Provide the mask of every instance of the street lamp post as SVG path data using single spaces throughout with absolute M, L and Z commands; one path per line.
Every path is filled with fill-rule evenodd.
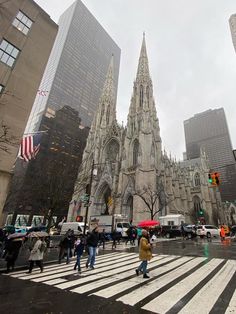
M 85 235 L 86 231 L 87 222 L 88 218 L 88 214 L 90 203 L 90 199 L 92 184 L 93 177 L 94 165 L 94 159 L 92 162 L 92 166 L 90 175 L 89 188 L 88 193 L 88 197 L 85 207 L 86 208 L 85 219 L 84 226 L 83 235 Z

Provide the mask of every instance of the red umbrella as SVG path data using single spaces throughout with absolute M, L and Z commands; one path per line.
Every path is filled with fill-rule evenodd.
M 160 225 L 160 222 L 156 220 L 143 220 L 145 221 L 141 221 L 138 225 L 138 227 L 143 227 L 141 228 L 147 227 L 151 227 L 155 226 Z

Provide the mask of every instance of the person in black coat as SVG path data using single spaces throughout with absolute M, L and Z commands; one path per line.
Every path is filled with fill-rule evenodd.
M 99 239 L 98 227 L 96 226 L 88 236 L 87 241 L 88 250 L 89 254 L 88 259 L 86 264 L 86 268 L 90 267 L 90 269 L 94 269 L 95 260 L 96 254 L 96 249 L 98 245 Z
M 20 249 L 22 245 L 22 238 L 19 238 L 15 239 L 9 239 L 6 241 L 5 250 L 3 257 L 5 257 L 5 259 L 7 263 L 7 272 L 9 272 L 11 267 L 13 271 L 14 270 L 15 262 L 18 256 Z
M 59 256 L 59 263 L 61 263 L 61 260 L 64 256 L 66 253 L 66 263 L 68 264 L 70 261 L 70 257 L 72 257 L 72 251 L 71 253 L 73 246 L 74 248 L 74 243 L 75 239 L 73 231 L 70 228 L 65 235 L 61 240 L 59 244 L 60 249 Z
M 81 273 L 81 271 L 80 260 L 84 250 L 85 246 L 85 241 L 86 243 L 84 235 L 80 235 L 78 239 L 75 243 L 75 248 L 74 253 L 77 257 L 76 262 L 74 266 L 74 270 L 76 270 L 77 265 L 78 267 L 78 272 Z
M 103 247 L 103 251 L 105 248 L 105 243 L 106 239 L 105 230 L 104 228 L 103 231 L 99 233 L 99 241 L 98 245 L 99 247 L 102 243 Z

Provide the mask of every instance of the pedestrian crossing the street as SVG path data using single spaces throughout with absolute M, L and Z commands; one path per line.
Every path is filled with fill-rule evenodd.
M 154 255 L 148 265 L 150 278 L 145 280 L 142 275 L 137 276 L 135 270 L 140 263 L 137 253 L 115 251 L 96 256 L 95 270 L 85 269 L 86 257 L 81 260 L 82 271 L 81 275 L 73 269 L 74 264 L 74 260 L 69 264 L 56 264 L 45 266 L 43 274 L 36 267 L 30 275 L 23 271 L 14 272 L 6 275 L 22 280 L 30 280 L 36 284 L 39 283 L 52 286 L 70 293 L 82 294 L 88 297 L 92 295 L 114 301 L 118 301 L 136 308 L 146 310 L 155 313 L 165 313 L 172 314 L 176 313 L 187 314 L 224 313 L 228 314 L 236 312 L 236 261 L 216 258 L 209 259 L 204 257 L 183 256 L 171 255 Z

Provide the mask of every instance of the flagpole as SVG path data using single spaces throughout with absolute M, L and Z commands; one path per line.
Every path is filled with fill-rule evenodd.
M 47 130 L 43 131 L 39 131 L 35 132 L 24 133 L 23 136 L 25 135 L 34 134 L 42 133 L 46 133 L 49 131 Z
M 86 211 L 85 215 L 84 228 L 83 233 L 84 237 L 86 233 L 86 228 L 88 221 L 88 214 L 90 203 L 89 205 L 90 201 L 92 186 L 93 176 L 93 172 L 95 164 L 94 165 L 94 161 L 93 159 L 92 164 L 90 176 L 89 189 L 88 194 L 88 198 L 86 206 L 85 204 Z

